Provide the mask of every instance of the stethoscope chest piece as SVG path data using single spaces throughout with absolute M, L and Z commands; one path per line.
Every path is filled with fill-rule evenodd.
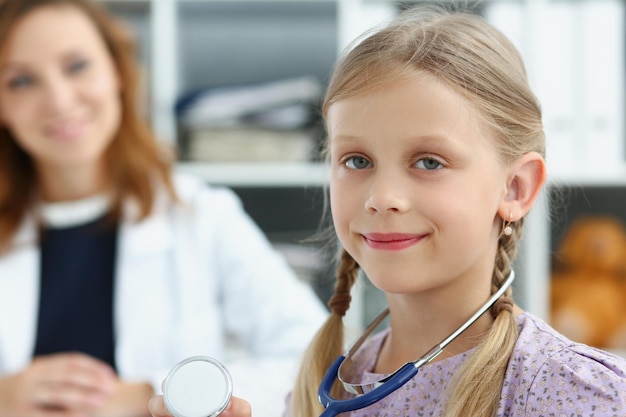
M 163 390 L 165 405 L 174 417 L 214 417 L 218 415 L 228 406 L 232 393 L 232 379 L 226 368 L 218 361 L 210 357 L 204 356 L 193 356 L 182 361 L 173 367 L 164 381 Z

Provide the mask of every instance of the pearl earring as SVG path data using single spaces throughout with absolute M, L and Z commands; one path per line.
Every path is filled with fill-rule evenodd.
M 511 225 L 511 221 L 512 215 L 513 214 L 509 213 L 509 221 L 504 221 L 503 226 L 503 234 L 506 236 L 511 236 L 513 232 L 513 229 Z

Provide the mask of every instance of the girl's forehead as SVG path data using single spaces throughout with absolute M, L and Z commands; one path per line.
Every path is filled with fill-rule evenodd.
M 352 122 L 363 122 L 362 117 L 372 117 L 377 118 L 379 122 L 391 122 L 400 119 L 412 120 L 420 124 L 430 120 L 444 122 L 450 125 L 456 125 L 461 119 L 474 120 L 479 119 L 480 113 L 464 95 L 436 77 L 428 73 L 418 71 L 414 71 L 409 75 L 395 79 L 376 87 L 354 94 L 340 95 L 333 103 L 328 106 L 326 117 L 329 127 L 340 127 Z
M 496 139 L 481 113 L 460 91 L 428 73 L 413 72 L 412 76 L 401 78 L 382 87 L 362 94 L 337 100 L 328 107 L 326 118 L 329 146 L 356 144 L 364 139 L 370 143 L 393 143 L 397 146 L 413 146 L 418 143 L 435 146 L 440 150 L 442 145 L 465 148 L 475 146 L 486 147 L 497 154 Z M 400 142 L 390 142 L 398 138 Z
M 421 101 L 435 100 L 443 94 L 450 97 L 454 96 L 454 100 L 466 107 L 470 107 L 475 111 L 479 111 L 465 94 L 462 88 L 441 77 L 434 74 L 429 71 L 416 68 L 405 67 L 401 69 L 390 67 L 381 67 L 372 72 L 363 71 L 366 75 L 358 74 L 340 83 L 342 87 L 333 92 L 333 96 L 327 97 L 326 112 L 327 117 L 331 108 L 337 103 L 366 101 L 371 97 L 381 96 L 388 91 L 392 91 L 399 95 L 409 91 L 422 90 L 424 94 L 413 97 L 415 102 Z

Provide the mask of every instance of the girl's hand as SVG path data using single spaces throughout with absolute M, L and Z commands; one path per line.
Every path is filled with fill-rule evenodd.
M 85 416 L 91 414 L 107 402 L 116 389 L 117 378 L 113 369 L 101 361 L 87 355 L 79 353 L 61 353 L 36 357 L 27 368 L 16 374 L 0 379 L 0 416 L 23 417 L 62 417 Z
M 231 401 L 225 410 L 220 415 L 220 417 L 251 417 L 251 408 L 249 403 L 242 399 L 235 397 L 231 397 Z M 153 417 L 171 417 L 171 415 L 167 409 L 163 400 L 163 395 L 152 397 L 149 403 L 149 409 Z

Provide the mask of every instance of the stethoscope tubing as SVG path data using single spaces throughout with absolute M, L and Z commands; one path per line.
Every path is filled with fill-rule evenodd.
M 330 396 L 330 392 L 335 381 L 334 375 L 336 375 L 342 362 L 346 359 L 344 355 L 338 357 L 328 369 L 318 390 L 318 394 L 319 402 L 326 408 L 319 417 L 334 417 L 341 413 L 360 409 L 372 404 L 384 398 L 404 385 L 418 373 L 418 367 L 412 362 L 407 363 L 394 373 L 393 377 L 375 389 L 365 395 L 357 396 L 349 400 L 338 401 Z
M 340 376 L 340 369 L 345 360 L 354 353 L 365 339 L 388 312 L 388 308 L 368 326 L 364 334 L 348 350 L 345 354 L 338 357 L 327 370 L 318 389 L 318 398 L 321 405 L 326 408 L 319 417 L 333 417 L 343 412 L 357 410 L 372 405 L 390 394 L 405 384 L 418 373 L 419 368 L 430 362 L 442 352 L 444 348 L 461 334 L 495 303 L 511 285 L 515 277 L 514 271 L 512 269 L 509 276 L 497 291 L 464 323 L 445 339 L 420 358 L 415 361 L 407 363 L 387 377 L 372 384 L 373 388 L 365 392 L 360 385 L 346 384 Z M 357 393 L 356 397 L 345 400 L 334 399 L 330 394 L 334 383 L 337 379 L 346 387 L 350 387 L 350 392 Z

